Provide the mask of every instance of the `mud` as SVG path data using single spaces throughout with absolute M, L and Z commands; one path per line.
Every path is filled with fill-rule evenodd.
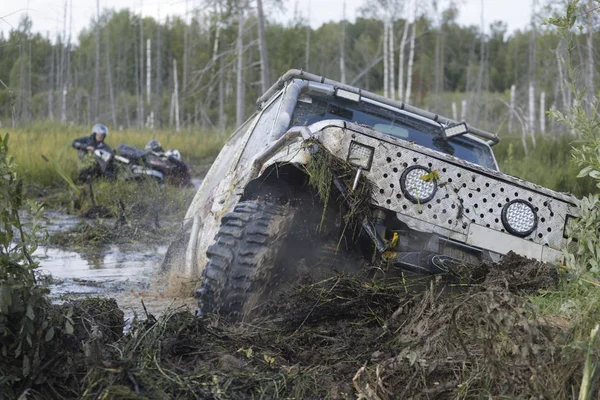
M 536 316 L 536 309 L 522 296 L 553 288 L 558 281 L 554 268 L 511 255 L 502 263 L 466 276 L 478 278 L 461 282 L 455 275 L 449 280 L 462 288 L 459 294 L 445 289 L 447 282 L 442 278 L 408 278 L 380 281 L 341 276 L 293 288 L 268 303 L 271 316 L 233 325 L 215 316 L 195 318 L 189 309 L 167 310 L 159 319 L 151 315 L 134 323 L 128 333 L 111 343 L 92 337 L 77 337 L 88 362 L 73 365 L 81 369 L 72 375 L 80 378 L 81 388 L 77 395 L 86 398 L 199 398 L 242 399 L 251 398 L 354 399 L 537 398 L 571 398 L 578 388 L 586 350 L 566 346 L 569 333 Z M 90 361 L 90 344 L 99 342 L 94 361 Z M 119 311 L 113 310 L 114 320 L 103 325 L 118 326 Z M 103 333 L 102 337 L 116 339 L 112 331 Z M 86 333 L 95 331 L 88 323 Z M 523 285 L 531 276 L 535 279 Z

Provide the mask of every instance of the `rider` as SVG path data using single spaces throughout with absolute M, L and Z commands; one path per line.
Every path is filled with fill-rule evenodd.
M 100 164 L 95 158 L 93 154 L 95 150 L 102 150 L 111 153 L 111 149 L 104 141 L 108 133 L 108 128 L 103 124 L 97 124 L 93 126 L 91 135 L 75 139 L 72 143 L 72 147 L 79 150 L 79 174 L 78 179 L 85 182 L 91 178 L 100 176 L 104 174 L 109 176 L 113 176 L 112 166 L 112 162 L 105 162 Z
M 80 150 L 80 156 L 82 156 L 89 152 L 93 152 L 94 150 L 99 149 L 105 150 L 110 152 L 111 150 L 109 146 L 104 142 L 105 139 L 108 134 L 108 128 L 103 124 L 97 124 L 93 126 L 91 135 L 82 137 L 74 140 L 71 146 L 76 149 Z

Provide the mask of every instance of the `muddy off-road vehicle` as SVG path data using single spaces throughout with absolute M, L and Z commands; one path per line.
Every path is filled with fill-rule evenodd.
M 258 111 L 233 134 L 214 162 L 189 208 L 180 234 L 167 253 L 164 268 L 177 267 L 190 277 L 202 277 L 198 294 L 201 313 L 217 313 L 238 319 L 259 313 L 263 304 L 283 284 L 297 281 L 307 274 L 318 278 L 340 272 L 355 272 L 369 266 L 428 274 L 446 272 L 457 266 L 498 260 L 510 251 L 545 262 L 560 263 L 566 243 L 565 228 L 576 214 L 575 198 L 501 173 L 491 149 L 500 139 L 495 135 L 406 104 L 300 70 L 290 70 L 258 99 Z

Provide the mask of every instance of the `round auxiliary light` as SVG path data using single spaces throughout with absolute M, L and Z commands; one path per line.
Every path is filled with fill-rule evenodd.
M 404 170 L 400 179 L 401 189 L 406 198 L 415 203 L 421 204 L 432 200 L 437 190 L 437 182 L 430 170 L 428 168 L 420 166 L 412 166 Z
M 537 227 L 538 218 L 533 206 L 525 200 L 515 199 L 506 204 L 503 208 L 501 216 L 503 224 L 507 231 L 514 235 L 524 237 L 530 235 Z

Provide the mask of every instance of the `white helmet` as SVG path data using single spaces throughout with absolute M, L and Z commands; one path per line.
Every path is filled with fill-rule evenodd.
M 103 124 L 95 124 L 92 129 L 92 134 L 102 134 L 105 136 L 109 135 L 108 134 L 108 128 Z

